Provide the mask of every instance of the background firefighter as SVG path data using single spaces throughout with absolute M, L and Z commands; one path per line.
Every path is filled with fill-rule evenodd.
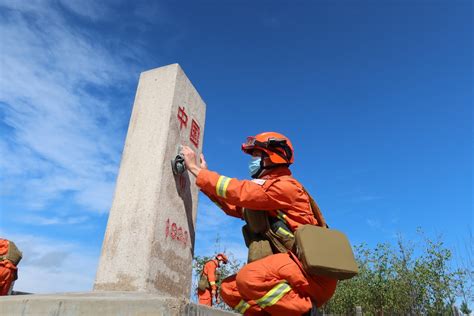
M 18 277 L 18 271 L 17 266 L 20 261 L 22 257 L 22 254 L 16 246 L 14 242 L 4 239 L 0 239 L 0 294 L 1 296 L 10 294 L 12 290 L 14 282 Z
M 208 261 L 204 264 L 198 285 L 198 297 L 199 303 L 204 305 L 211 306 L 213 305 L 213 298 L 215 299 L 216 305 L 220 303 L 218 292 L 218 286 L 217 284 L 218 280 L 216 270 L 222 263 L 227 264 L 228 260 L 224 253 L 218 253 L 214 259 Z
M 190 148 L 183 145 L 182 150 L 187 169 L 196 177 L 196 183 L 205 194 L 229 215 L 246 219 L 248 227 L 251 223 L 247 219 L 248 215 L 263 214 L 263 219 L 268 222 L 261 226 L 261 231 L 266 237 L 280 233 L 280 237 L 294 238 L 293 234 L 298 227 L 305 224 L 323 226 L 316 218 L 311 207 L 311 199 L 300 183 L 292 177 L 289 167 L 294 161 L 293 147 L 289 139 L 282 134 L 271 132 L 265 132 L 252 137 L 248 137 L 246 143 L 242 144 L 242 150 L 253 157 L 249 164 L 250 175 L 255 180 L 240 180 L 221 175 L 208 169 L 203 154 L 198 167 L 195 152 Z M 321 306 L 334 294 L 337 280 L 321 276 L 309 276 L 303 269 L 297 257 L 291 253 L 292 242 L 281 247 L 272 242 L 265 246 L 265 239 L 249 240 L 246 236 L 246 242 L 249 247 L 249 264 L 243 267 L 239 273 L 224 280 L 221 287 L 221 296 L 226 303 L 240 313 L 250 314 L 300 315 L 309 311 L 313 305 Z M 256 258 L 252 258 L 251 250 L 253 245 L 263 245 Z M 263 222 L 254 221 L 256 227 Z

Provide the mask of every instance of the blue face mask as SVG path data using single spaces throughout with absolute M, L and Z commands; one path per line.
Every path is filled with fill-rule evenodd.
M 260 169 L 261 157 L 252 157 L 252 160 L 250 161 L 248 166 L 250 173 L 251 176 L 254 176 L 259 170 Z

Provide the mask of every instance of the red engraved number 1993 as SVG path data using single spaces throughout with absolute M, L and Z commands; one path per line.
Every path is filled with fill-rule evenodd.
M 165 238 L 171 237 L 172 240 L 175 240 L 183 244 L 183 246 L 186 246 L 188 242 L 188 232 L 181 227 L 180 227 L 175 223 L 171 223 L 169 219 L 167 219 L 166 223 L 165 234 Z

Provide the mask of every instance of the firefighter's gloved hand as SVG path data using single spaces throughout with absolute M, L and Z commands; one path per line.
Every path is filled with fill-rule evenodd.
M 196 154 L 190 147 L 183 145 L 181 148 L 181 154 L 183 155 L 186 167 L 193 175 L 197 177 L 198 174 L 201 169 L 197 164 L 196 160 Z
M 204 156 L 202 153 L 200 156 L 200 168 L 203 169 L 208 169 L 207 163 L 204 158 Z

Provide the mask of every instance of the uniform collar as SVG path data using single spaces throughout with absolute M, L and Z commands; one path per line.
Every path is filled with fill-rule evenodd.
M 282 167 L 277 167 L 273 169 L 272 168 L 268 174 L 266 174 L 259 179 L 262 179 L 267 180 L 277 178 L 281 176 L 291 176 L 292 174 L 289 168 L 285 166 L 280 166 Z

